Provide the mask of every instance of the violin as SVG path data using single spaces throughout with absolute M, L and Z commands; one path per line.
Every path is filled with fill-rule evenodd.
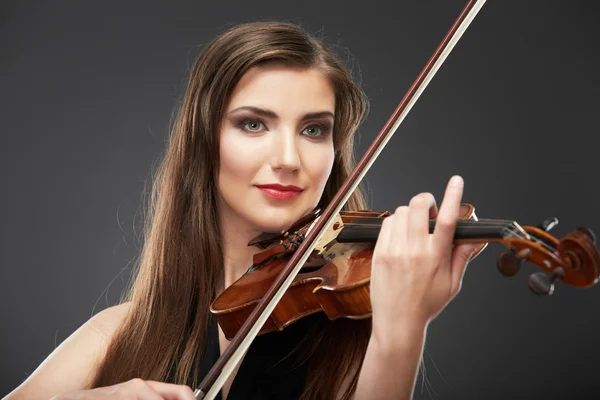
M 391 213 L 364 210 L 340 213 L 306 261 L 258 334 L 281 331 L 300 318 L 323 311 L 331 321 L 340 318 L 363 319 L 371 316 L 370 283 L 371 262 L 376 241 L 383 221 Z M 497 259 L 498 272 L 507 277 L 516 275 L 522 263 L 527 262 L 539 267 L 544 271 L 533 273 L 529 279 L 529 289 L 537 295 L 551 295 L 554 291 L 554 281 L 558 279 L 572 287 L 585 288 L 595 285 L 600 277 L 600 254 L 595 245 L 596 239 L 592 229 L 578 228 L 559 240 L 547 232 L 558 224 L 558 218 L 552 218 L 537 226 L 520 226 L 516 221 L 493 219 L 477 219 L 473 204 L 462 203 L 454 237 L 454 243 L 482 243 L 470 258 L 475 259 L 491 243 L 501 243 L 509 249 Z M 253 264 L 245 274 L 220 294 L 211 305 L 210 310 L 215 316 L 227 339 L 233 338 L 259 302 L 305 237 L 315 219 L 319 217 L 320 210 L 316 210 L 278 233 L 259 235 L 248 243 L 264 250 L 254 256 Z M 435 219 L 430 221 L 430 233 L 435 228 Z
M 440 67 L 482 7 L 486 0 L 469 0 L 464 8 L 381 130 L 341 187 L 324 210 L 317 210 L 301 218 L 282 232 L 271 234 L 261 234 L 249 243 L 263 249 L 253 258 L 253 266 L 237 281 L 214 300 L 210 307 L 227 338 L 232 341 L 193 393 L 197 399 L 214 399 L 258 334 L 283 329 L 302 317 L 322 311 L 332 318 L 368 318 L 371 312 L 369 286 L 371 257 L 381 224 L 390 213 L 366 210 L 341 213 L 342 208 Z M 575 287 L 586 288 L 596 284 L 599 278 L 600 255 L 595 245 L 596 237 L 589 228 L 578 228 L 559 240 L 547 232 L 558 222 L 556 217 L 538 226 L 520 226 L 517 222 L 508 220 L 477 219 L 472 204 L 462 204 L 454 235 L 454 243 L 470 241 L 481 244 L 473 255 L 479 254 L 491 242 L 504 244 L 510 250 L 499 257 L 497 265 L 501 273 L 507 276 L 515 275 L 524 260 L 543 269 L 530 277 L 529 288 L 539 294 L 553 294 L 555 279 Z M 435 225 L 435 220 L 430 220 L 430 232 Z

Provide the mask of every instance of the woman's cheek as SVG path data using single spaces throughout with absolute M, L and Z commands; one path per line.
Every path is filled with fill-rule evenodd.
M 313 180 L 318 182 L 319 187 L 324 187 L 331 172 L 334 161 L 334 152 L 333 145 L 328 143 L 320 143 L 308 151 L 309 156 L 306 161 L 306 165 L 310 165 L 311 176 Z
M 249 137 L 245 135 L 237 134 L 233 131 L 222 136 L 221 141 L 221 162 L 228 165 L 230 167 L 225 169 L 230 169 L 238 175 L 243 176 L 248 173 L 252 173 L 253 166 L 263 158 L 263 153 L 266 148 L 264 141 L 259 137 Z

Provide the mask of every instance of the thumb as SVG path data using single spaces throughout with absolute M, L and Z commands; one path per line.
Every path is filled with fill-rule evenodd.
M 481 244 L 477 243 L 467 243 L 455 246 L 452 256 L 451 267 L 451 276 L 453 293 L 457 293 L 460 289 L 466 268 L 471 259 L 472 255 L 478 250 Z

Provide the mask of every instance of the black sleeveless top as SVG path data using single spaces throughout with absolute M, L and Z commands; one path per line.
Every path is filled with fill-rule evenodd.
M 242 361 L 228 394 L 227 400 L 255 399 L 271 399 L 286 400 L 299 399 L 304 389 L 307 367 L 306 356 L 302 351 L 290 353 L 302 339 L 314 332 L 309 328 L 330 322 L 324 313 L 320 312 L 296 321 L 280 332 L 272 332 L 257 336 L 253 341 Z M 220 356 L 218 332 L 216 320 L 211 313 L 210 319 L 209 332 L 206 343 L 204 354 L 201 360 L 199 382 L 203 379 Z M 215 399 L 222 400 L 221 393 Z

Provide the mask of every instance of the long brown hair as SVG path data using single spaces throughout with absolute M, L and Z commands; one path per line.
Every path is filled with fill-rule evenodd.
M 218 220 L 218 193 L 216 185 L 219 163 L 219 131 L 222 114 L 236 84 L 250 68 L 270 63 L 280 63 L 295 67 L 316 68 L 328 77 L 335 90 L 334 148 L 335 158 L 332 171 L 321 200 L 324 207 L 329 203 L 354 166 L 354 133 L 369 109 L 365 94 L 351 77 L 351 73 L 322 41 L 295 24 L 280 22 L 245 23 L 228 29 L 207 45 L 194 63 L 183 99 L 172 124 L 168 145 L 154 179 L 145 225 L 144 243 L 131 285 L 122 298 L 123 302 L 131 302 L 129 313 L 112 340 L 91 387 L 107 386 L 134 378 L 163 381 L 172 377 L 173 383 L 198 385 L 198 369 L 206 338 L 210 304 L 222 275 L 223 258 Z M 355 388 L 360 364 L 365 354 L 371 327 L 369 319 L 361 321 L 338 320 L 321 327 L 311 338 L 308 374 L 303 399 L 332 399 L 340 388 L 345 376 L 351 377 L 351 384 L 346 393 L 348 398 Z M 365 200 L 360 190 L 356 190 L 343 209 L 350 210 L 365 209 Z M 189 375 L 195 378 L 188 383 Z

